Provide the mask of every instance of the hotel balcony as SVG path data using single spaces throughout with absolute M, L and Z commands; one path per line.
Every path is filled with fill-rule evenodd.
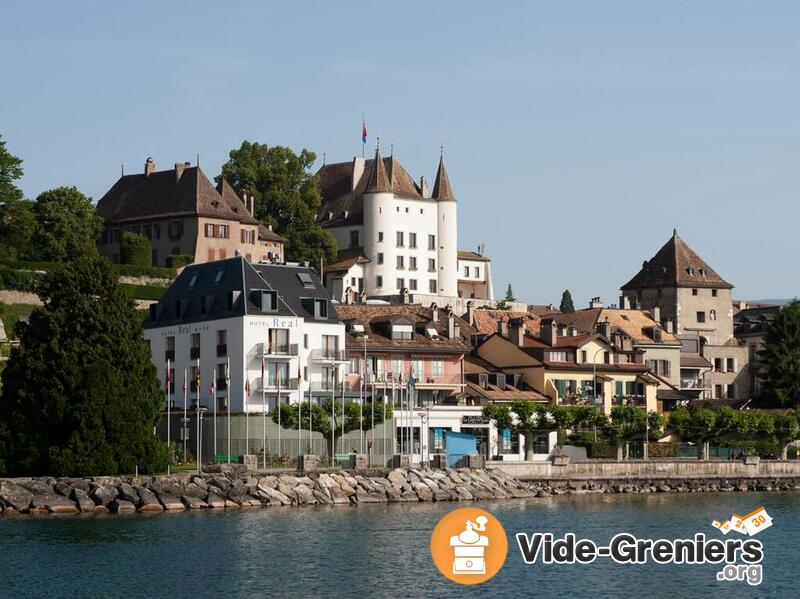
M 339 381 L 311 381 L 310 386 L 310 391 L 313 393 L 340 393 L 342 388 L 342 383 Z
M 298 379 L 296 378 L 281 380 L 279 389 L 278 380 L 275 378 L 267 378 L 265 381 L 261 380 L 256 381 L 255 391 L 259 393 L 263 392 L 272 393 L 276 393 L 280 390 L 282 392 L 294 391 L 298 389 Z
M 311 361 L 315 363 L 328 364 L 337 364 L 350 362 L 345 350 L 329 349 L 314 349 L 311 353 Z
M 683 390 L 699 390 L 701 391 L 710 389 L 710 384 L 704 380 L 699 378 L 681 378 L 680 389 Z
M 612 398 L 612 404 L 615 406 L 633 406 L 646 407 L 646 397 L 643 395 L 614 395 Z
M 460 387 L 464 387 L 464 381 L 463 381 L 460 373 L 453 373 L 455 374 L 450 374 L 435 376 L 424 376 L 416 379 L 415 386 L 416 388 L 425 389 L 436 389 Z
M 261 344 L 258 355 L 264 358 L 274 360 L 288 360 L 299 355 L 299 351 L 298 344 L 269 344 Z
M 579 405 L 586 406 L 595 405 L 599 407 L 602 407 L 604 403 L 604 395 L 600 394 L 595 398 L 592 397 L 590 393 L 585 394 L 579 393 L 572 393 L 558 397 L 558 405 Z

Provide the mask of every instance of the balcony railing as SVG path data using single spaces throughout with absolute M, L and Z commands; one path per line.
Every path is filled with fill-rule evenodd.
M 289 358 L 299 356 L 299 349 L 298 344 L 262 344 L 259 356 L 269 358 Z
M 277 392 L 279 389 L 278 380 L 275 378 L 268 378 L 265 380 L 259 380 L 256 384 L 256 391 Z M 292 391 L 298 389 L 298 378 L 293 378 L 291 379 L 282 379 L 280 382 L 280 391 Z
M 448 374 L 429 376 L 424 376 L 417 378 L 415 376 L 416 386 L 421 387 L 428 385 L 461 385 L 463 382 L 460 373 L 451 373 L 453 374 Z
M 710 388 L 710 385 L 703 380 L 699 379 L 691 378 L 687 379 L 681 378 L 681 390 L 704 390 Z
M 571 393 L 565 395 L 559 396 L 558 402 L 563 405 L 602 405 L 604 402 L 604 394 L 599 394 L 595 399 L 589 394 L 581 394 Z
M 311 353 L 311 361 L 319 363 L 342 363 L 350 361 L 345 350 L 331 349 L 314 349 Z
M 612 398 L 612 404 L 619 406 L 646 406 L 646 397 L 642 395 L 614 395 Z
M 310 392 L 322 393 L 339 392 L 342 387 L 342 382 L 326 381 L 312 381 L 310 384 Z

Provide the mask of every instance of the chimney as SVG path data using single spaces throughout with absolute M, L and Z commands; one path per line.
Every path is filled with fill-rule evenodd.
M 421 194 L 423 198 L 428 198 L 430 197 L 429 188 L 426 178 L 424 176 L 420 176 L 420 184 Z
M 523 347 L 524 343 L 524 318 L 513 318 L 508 320 L 509 328 L 509 337 L 510 341 L 519 347 Z
M 485 244 L 481 243 L 478 247 L 478 254 L 483 257 L 485 256 Z
M 665 320 L 664 325 L 664 329 L 665 329 L 667 333 L 673 334 L 674 332 L 673 328 L 674 330 L 673 321 L 669 318 Z
M 455 339 L 455 319 L 452 310 L 448 308 L 447 314 L 448 320 L 448 339 Z
M 475 309 L 473 301 L 467 301 L 467 320 L 470 325 L 474 326 L 475 322 Z
M 622 309 L 626 310 L 631 309 L 631 304 L 629 296 L 621 295 L 619 301 L 619 305 L 620 309 Z
M 589 307 L 590 309 L 599 308 L 603 308 L 603 304 L 599 296 L 598 297 L 594 297 L 590 299 Z
M 155 167 L 156 167 L 155 163 L 152 157 L 148 157 L 145 164 L 144 173 L 147 177 L 148 176 L 153 172 L 155 171 Z
M 555 346 L 557 339 L 557 325 L 554 319 L 550 318 L 546 318 L 541 321 L 540 330 L 540 336 L 543 342 L 551 346 Z
M 431 310 L 431 318 L 432 322 L 437 323 L 439 318 L 439 312 L 438 307 L 436 303 L 432 303 L 430 308 Z
M 661 322 L 661 318 L 660 307 L 656 304 L 651 310 L 651 317 L 655 322 L 660 324 Z
M 176 183 L 178 183 L 184 171 L 191 164 L 185 162 L 183 163 L 175 163 L 174 167 L 175 171 L 175 179 Z
M 604 320 L 597 323 L 596 328 L 597 333 L 601 335 L 610 340 L 611 327 L 608 318 Z
M 351 190 L 355 190 L 364 172 L 365 166 L 365 159 L 362 157 L 354 157 L 353 162 L 353 168 L 351 184 Z
M 504 338 L 508 338 L 509 334 L 508 327 L 508 323 L 501 319 L 498 323 L 497 333 Z

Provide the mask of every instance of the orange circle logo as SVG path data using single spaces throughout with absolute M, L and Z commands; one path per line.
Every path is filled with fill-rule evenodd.
M 432 558 L 439 571 L 450 580 L 459 584 L 479 584 L 492 578 L 504 564 L 507 555 L 508 545 L 505 531 L 499 521 L 491 514 L 478 508 L 461 508 L 452 511 L 442 517 L 432 533 L 430 546 Z

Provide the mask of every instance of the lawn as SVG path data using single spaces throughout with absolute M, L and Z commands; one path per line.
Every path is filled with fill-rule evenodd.
M 11 339 L 15 339 L 14 326 L 20 317 L 29 316 L 36 306 L 27 304 L 12 304 L 8 305 L 0 302 L 0 318 L 3 322 L 7 336 Z

